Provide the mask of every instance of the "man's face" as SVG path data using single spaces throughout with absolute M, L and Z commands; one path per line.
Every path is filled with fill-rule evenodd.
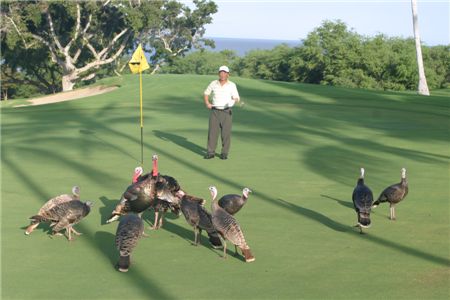
M 220 81 L 226 81 L 228 79 L 229 75 L 230 74 L 224 71 L 220 71 L 219 73 L 219 77 Z

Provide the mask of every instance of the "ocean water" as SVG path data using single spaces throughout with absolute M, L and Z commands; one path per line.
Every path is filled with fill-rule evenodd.
M 255 39 L 226 38 L 214 37 L 207 37 L 215 41 L 215 48 L 213 49 L 208 47 L 207 50 L 217 52 L 219 52 L 226 49 L 235 51 L 238 56 L 244 56 L 248 51 L 257 49 L 264 50 L 268 50 L 272 49 L 277 46 L 284 43 L 291 47 L 300 46 L 301 44 L 300 38 L 298 41 L 292 40 L 277 40 Z

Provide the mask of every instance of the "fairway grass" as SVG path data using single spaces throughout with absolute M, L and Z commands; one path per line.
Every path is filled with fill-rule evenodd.
M 449 101 L 447 92 L 440 92 L 438 96 L 423 97 L 408 93 L 380 92 L 312 85 L 234 78 L 245 106 L 234 108 L 232 145 L 228 160 L 203 160 L 209 112 L 204 108 L 202 93 L 214 76 L 180 75 L 143 75 L 144 117 L 144 170 L 151 170 L 151 154 L 159 154 L 159 172 L 175 177 L 186 192 L 207 199 L 206 208 L 210 210 L 209 185 L 216 185 L 220 195 L 240 192 L 244 186 L 253 190 L 246 205 L 236 216 L 257 261 L 250 263 L 232 255 L 234 247 L 228 242 L 228 259 L 221 259 L 222 251 L 210 248 L 205 233 L 199 247 L 191 246 L 194 234 L 182 215 L 179 219 L 168 212 L 163 228 L 157 231 L 147 230 L 154 212 L 145 212 L 147 238 L 142 238 L 132 255 L 132 264 L 127 274 L 114 270 L 119 256 L 113 242 L 118 223 L 104 224 L 130 181 L 134 168 L 140 164 L 139 80 L 136 75 L 102 80 L 106 84 L 120 81 L 119 88 L 109 93 L 67 102 L 31 107 L 14 108 L 10 102 L 1 106 L 1 299 L 448 299 L 450 282 L 449 225 Z M 73 185 L 80 185 L 82 201 L 94 201 L 92 212 L 75 227 L 82 235 L 69 242 L 63 237 L 49 237 L 47 225 L 41 225 L 29 236 L 23 235 L 29 220 L 50 197 L 70 192 Z M 366 170 L 366 183 L 377 197 L 386 186 L 400 181 L 400 168 L 406 167 L 410 190 L 408 196 L 396 207 L 397 221 L 389 221 L 389 205 L 383 204 L 372 210 L 372 225 L 362 236 L 354 226 L 357 221 L 351 198 L 361 166 Z

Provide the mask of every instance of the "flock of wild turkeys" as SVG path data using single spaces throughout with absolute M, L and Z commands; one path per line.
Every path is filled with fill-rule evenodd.
M 152 159 L 153 163 L 152 172 L 143 175 L 143 169 L 138 166 L 135 170 L 131 185 L 127 187 L 119 202 L 106 222 L 110 223 L 121 218 L 116 233 L 115 243 L 120 255 L 119 261 L 117 265 L 119 271 L 126 272 L 130 265 L 130 255 L 141 237 L 145 235 L 142 213 L 148 209 L 154 209 L 155 213 L 154 223 L 151 229 L 159 229 L 163 224 L 164 215 L 169 209 L 176 215 L 183 214 L 186 220 L 194 229 L 194 245 L 199 245 L 202 229 L 208 234 L 210 244 L 215 248 L 223 248 L 223 257 L 226 258 L 226 240 L 230 241 L 235 247 L 235 255 L 239 255 L 236 248 L 240 248 L 246 262 L 251 262 L 255 260 L 247 243 L 241 228 L 234 215 L 244 206 L 251 192 L 249 188 L 243 188 L 242 195 L 232 194 L 226 195 L 217 200 L 217 188 L 213 186 L 209 188 L 212 198 L 211 213 L 205 207 L 205 200 L 188 194 L 182 189 L 175 178 L 165 175 L 161 175 L 158 171 L 158 158 L 155 154 Z M 31 217 L 31 223 L 24 232 L 28 235 L 42 222 L 51 222 L 52 234 L 61 235 L 60 231 L 65 228 L 69 240 L 73 240 L 72 233 L 78 235 L 80 234 L 72 227 L 79 222 L 89 213 L 92 206 L 91 202 L 84 203 L 79 200 L 79 187 L 73 187 L 71 195 L 61 195 L 47 201 L 37 214 Z
M 239 247 L 246 262 L 251 262 L 255 259 L 245 239 L 242 229 L 234 216 L 245 204 L 251 192 L 249 188 L 243 188 L 242 195 L 232 194 L 226 195 L 217 200 L 218 189 L 213 186 L 209 187 L 212 199 L 211 213 L 205 207 L 205 200 L 188 194 L 181 188 L 176 179 L 170 176 L 158 174 L 158 158 L 155 154 L 152 158 L 153 164 L 152 172 L 143 175 L 143 169 L 138 166 L 135 170 L 131 185 L 127 187 L 120 200 L 106 223 L 120 219 L 116 233 L 115 243 L 120 255 L 117 267 L 120 272 L 127 272 L 130 265 L 130 255 L 141 237 L 145 235 L 142 213 L 148 209 L 153 208 L 155 212 L 154 224 L 151 229 L 159 229 L 163 224 L 164 214 L 169 210 L 178 215 L 183 214 L 188 224 L 192 225 L 194 232 L 194 245 L 198 245 L 201 238 L 202 230 L 206 231 L 212 248 L 223 248 L 223 257 L 226 258 L 227 240 L 235 246 L 235 256 Z M 91 202 L 81 202 L 79 196 L 79 189 L 76 185 L 72 190 L 72 195 L 64 194 L 51 199 L 42 206 L 38 213 L 30 218 L 31 222 L 24 233 L 28 235 L 42 222 L 51 222 L 52 235 L 62 235 L 61 231 L 65 229 L 69 240 L 73 239 L 72 234 L 81 235 L 72 227 L 88 215 L 92 206 Z M 356 226 L 360 228 L 360 233 L 364 233 L 361 229 L 370 227 L 370 215 L 371 209 L 384 202 L 389 202 L 391 207 L 390 219 L 395 220 L 395 204 L 404 199 L 408 192 L 408 185 L 406 179 L 406 169 L 402 169 L 401 182 L 387 187 L 380 195 L 377 201 L 373 202 L 373 195 L 371 191 L 364 183 L 364 169 L 361 167 L 361 174 L 352 195 L 353 204 L 357 213 L 358 221 Z

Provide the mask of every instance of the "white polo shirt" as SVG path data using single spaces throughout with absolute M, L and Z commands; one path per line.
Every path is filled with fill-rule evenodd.
M 214 107 L 221 109 L 227 108 L 233 106 L 235 102 L 232 98 L 238 99 L 240 98 L 235 83 L 228 80 L 224 85 L 221 85 L 219 80 L 213 80 L 208 86 L 204 92 L 204 95 L 211 95 L 213 92 L 213 97 L 211 102 Z

